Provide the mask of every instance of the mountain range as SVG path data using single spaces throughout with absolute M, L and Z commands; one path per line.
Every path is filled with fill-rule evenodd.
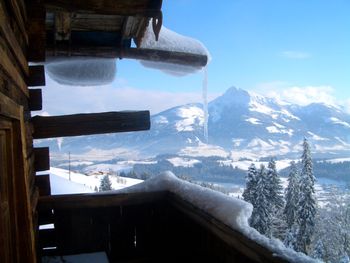
M 62 153 L 86 153 L 118 150 L 121 158 L 127 153 L 135 158 L 149 157 L 161 154 L 176 154 L 186 156 L 219 156 L 237 159 L 249 158 L 254 159 L 271 156 L 286 157 L 292 157 L 300 156 L 301 150 L 301 142 L 306 137 L 309 141 L 314 155 L 324 158 L 347 156 L 350 152 L 350 116 L 342 108 L 322 103 L 313 103 L 306 106 L 302 106 L 267 97 L 233 87 L 231 87 L 221 96 L 210 102 L 208 106 L 208 138 L 204 138 L 204 119 L 203 108 L 201 104 L 186 104 L 163 111 L 151 117 L 151 129 L 148 131 L 88 136 L 74 137 L 55 140 L 41 140 L 36 143 L 38 146 L 49 145 L 51 152 Z

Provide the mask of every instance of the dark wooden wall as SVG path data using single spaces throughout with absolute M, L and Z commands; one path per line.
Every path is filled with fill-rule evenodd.
M 0 214 L 0 254 L 1 262 L 36 262 L 36 251 L 35 228 L 36 208 L 38 197 L 38 191 L 35 185 L 35 169 L 34 165 L 35 153 L 33 146 L 31 118 L 31 110 L 37 110 L 41 108 L 41 95 L 27 88 L 29 86 L 43 85 L 44 72 L 42 67 L 33 67 L 28 65 L 28 51 L 29 43 L 34 41 L 29 37 L 27 28 L 30 24 L 31 18 L 28 14 L 24 0 L 0 0 L 0 132 L 1 136 L 0 164 L 1 168 L 0 179 L 0 203 L 1 207 Z M 40 79 L 35 83 L 34 79 Z

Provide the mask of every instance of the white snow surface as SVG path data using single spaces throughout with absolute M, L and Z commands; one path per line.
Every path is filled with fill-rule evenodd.
M 90 193 L 94 192 L 95 187 L 100 187 L 100 181 L 104 175 L 103 173 L 94 175 L 86 176 L 88 175 L 72 172 L 71 173 L 71 181 L 69 181 L 69 171 L 64 169 L 50 167 L 50 174 L 51 194 L 54 195 L 62 194 L 85 193 Z M 140 183 L 142 180 L 135 179 L 122 177 L 110 176 L 110 181 L 111 179 L 113 189 L 120 189 Z
M 204 45 L 199 41 L 190 37 L 184 36 L 170 30 L 163 26 L 160 31 L 158 41 L 156 41 L 152 26 L 150 22 L 146 30 L 140 46 L 141 48 L 179 52 L 202 55 L 206 55 L 208 58 L 208 64 L 210 59 L 210 55 L 208 51 Z M 196 67 L 189 65 L 183 65 L 161 62 L 157 62 L 141 60 L 141 64 L 146 67 L 157 69 L 169 74 L 177 76 L 183 76 L 189 74 L 194 73 L 202 69 L 202 67 Z
M 193 131 L 194 129 L 193 124 L 194 126 L 197 122 L 199 126 L 200 125 L 204 125 L 204 113 L 202 109 L 196 106 L 192 106 L 188 107 L 182 107 L 177 110 L 177 116 L 178 116 L 182 118 L 181 120 L 176 122 L 175 126 L 178 132 L 179 131 Z
M 252 205 L 244 201 L 207 188 L 202 187 L 179 179 L 171 172 L 166 172 L 156 176 L 154 176 L 142 183 L 134 186 L 117 191 L 119 193 L 149 192 L 160 191 L 169 191 L 175 194 L 216 218 L 220 221 L 238 231 L 263 246 L 274 252 L 275 255 L 282 257 L 291 262 L 319 262 L 312 259 L 303 254 L 285 247 L 282 242 L 276 239 L 270 239 L 262 235 L 248 224 L 248 220 L 252 212 Z
M 229 153 L 225 151 L 222 147 L 214 145 L 208 144 L 203 143 L 199 141 L 197 146 L 189 146 L 182 149 L 178 154 L 182 156 L 201 157 L 208 157 L 213 156 L 226 157 L 230 154 Z
M 75 59 L 55 60 L 47 63 L 45 67 L 46 71 L 50 77 L 57 82 L 64 85 L 81 86 L 95 86 L 108 84 L 114 80 L 116 73 L 116 59 L 98 58 L 73 58 Z
M 348 128 L 350 128 L 350 124 L 347 122 L 340 120 L 339 119 L 335 117 L 332 117 L 331 116 L 330 121 L 336 124 L 342 125 Z
M 325 161 L 333 164 L 335 163 L 350 162 L 350 158 L 349 157 L 347 158 L 336 158 L 327 160 Z
M 107 263 L 109 262 L 107 256 L 105 252 L 95 252 L 93 253 L 89 253 L 73 255 L 65 255 L 61 257 L 59 256 L 46 256 L 42 258 L 42 263 L 60 263 L 64 262 L 75 263 L 89 263 L 94 262 L 103 263 Z
M 174 158 L 167 159 L 169 162 L 173 164 L 173 166 L 178 167 L 193 167 L 195 163 L 200 163 L 200 161 L 195 159 L 185 158 L 178 157 L 174 157 Z

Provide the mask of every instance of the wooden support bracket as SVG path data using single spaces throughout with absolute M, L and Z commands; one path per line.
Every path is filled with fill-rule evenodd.
M 36 172 L 41 171 L 45 171 L 50 169 L 49 149 L 48 147 L 47 147 L 42 147 L 38 148 L 33 148 L 35 156 L 34 164 L 35 170 Z
M 30 111 L 35 111 L 42 110 L 42 90 L 40 89 L 29 89 L 29 107 Z
M 44 66 L 42 65 L 37 65 L 33 66 L 30 66 L 29 69 L 29 76 L 27 79 L 27 85 L 31 87 L 38 86 L 45 86 L 45 73 Z
M 44 174 L 46 175 L 39 175 L 35 176 L 35 185 L 37 186 L 39 190 L 39 194 L 40 196 L 44 196 L 51 195 L 50 178 L 49 174 Z

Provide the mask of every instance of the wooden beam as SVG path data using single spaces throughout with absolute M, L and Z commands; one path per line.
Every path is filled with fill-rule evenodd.
M 29 89 L 29 110 L 31 111 L 35 111 L 42 110 L 42 90 L 40 89 Z
M 32 87 L 37 86 L 45 86 L 45 73 L 44 66 L 42 65 L 37 65 L 33 66 L 30 66 L 29 69 L 29 76 L 27 79 L 27 85 Z
M 150 130 L 150 115 L 149 111 L 139 111 L 137 112 L 111 112 L 87 114 L 80 114 L 57 116 L 52 116 L 48 117 L 38 116 L 33 117 L 32 121 L 34 129 L 33 138 L 35 139 L 59 137 L 98 134 L 108 133 L 123 132 L 146 130 Z
M 136 59 L 150 61 L 184 65 L 196 67 L 204 67 L 208 61 L 208 57 L 205 55 L 193 54 L 189 53 L 168 51 L 163 50 L 159 50 L 136 48 L 132 48 L 120 49 L 116 47 L 71 47 L 68 54 L 68 48 L 57 47 L 56 49 L 50 48 L 46 48 L 46 57 L 60 57 L 83 56 L 96 57 L 115 58 L 119 58 Z
M 113 15 L 134 16 L 143 16 L 154 17 L 160 12 L 162 4 L 162 0 L 118 0 L 119 1 L 111 0 L 73 0 L 75 1 L 67 0 L 45 0 L 45 6 L 50 10 L 62 10 L 71 12 L 84 13 L 109 14 Z
M 50 178 L 49 174 L 44 174 L 46 175 L 39 175 L 35 176 L 35 185 L 37 186 L 39 190 L 39 194 L 40 196 L 44 196 L 51 195 Z
M 50 169 L 49 149 L 49 147 L 39 147 L 33 149 L 34 151 L 35 159 L 34 163 L 35 171 L 45 171 Z

